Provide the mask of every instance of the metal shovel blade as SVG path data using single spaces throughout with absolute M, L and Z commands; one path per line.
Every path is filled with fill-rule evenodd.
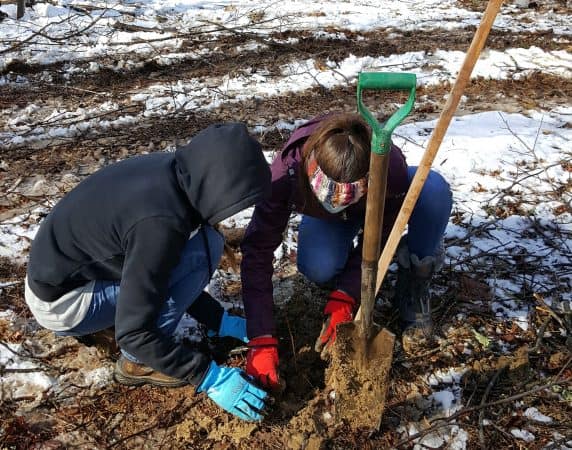
M 328 383 L 335 390 L 335 416 L 337 421 L 347 421 L 352 429 L 363 428 L 374 430 L 379 428 L 382 416 L 384 410 L 390 370 L 392 363 L 395 335 L 385 328 L 381 330 L 376 326 L 372 333 L 373 337 L 366 341 L 358 321 L 338 324 L 336 341 L 332 353 L 332 361 Z
M 361 287 L 361 316 L 352 322 L 338 325 L 335 342 L 332 352 L 328 384 L 334 388 L 336 396 L 335 405 L 336 417 L 338 421 L 345 419 L 352 428 L 378 429 L 384 408 L 388 382 L 388 377 L 391 366 L 395 336 L 386 329 L 380 331 L 373 322 L 373 310 L 375 301 L 377 274 L 377 264 L 380 252 L 381 240 L 391 145 L 391 134 L 396 127 L 411 111 L 415 99 L 416 78 L 415 74 L 399 73 L 360 73 L 358 78 L 357 95 L 358 110 L 372 129 L 371 149 L 362 252 Z M 409 91 L 408 99 L 382 126 L 362 102 L 362 91 L 373 89 Z

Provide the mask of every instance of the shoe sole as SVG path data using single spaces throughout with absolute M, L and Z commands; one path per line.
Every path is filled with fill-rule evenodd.
M 136 378 L 130 377 L 118 372 L 114 372 L 114 377 L 115 381 L 121 384 L 129 386 L 139 386 L 149 384 L 160 387 L 172 387 L 172 388 L 185 386 L 189 383 L 184 380 L 180 380 L 176 382 L 164 382 L 156 381 L 150 378 L 140 377 Z

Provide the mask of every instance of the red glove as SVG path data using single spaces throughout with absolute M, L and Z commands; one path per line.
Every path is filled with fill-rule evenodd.
M 257 337 L 251 340 L 247 344 L 249 348 L 247 355 L 247 359 L 246 372 L 255 378 L 261 383 L 263 387 L 276 391 L 281 391 L 284 387 L 283 383 L 280 379 L 278 372 L 279 357 L 278 356 L 278 341 L 275 337 L 269 336 L 267 337 Z
M 336 338 L 336 327 L 339 323 L 343 323 L 351 321 L 353 317 L 353 313 L 356 302 L 351 296 L 340 290 L 336 290 L 331 293 L 329 297 L 324 310 L 324 314 L 328 316 L 322 328 L 321 333 L 316 342 L 315 349 L 318 353 L 323 350 L 327 353 Z

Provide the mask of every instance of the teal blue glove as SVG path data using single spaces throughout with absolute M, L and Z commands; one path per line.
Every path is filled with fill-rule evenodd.
M 211 337 L 217 335 L 220 337 L 232 337 L 242 341 L 246 343 L 249 341 L 247 337 L 246 328 L 246 319 L 238 316 L 231 315 L 226 311 L 224 311 L 221 321 L 218 333 L 211 331 L 207 334 Z
M 246 421 L 259 421 L 263 419 L 262 412 L 266 406 L 265 401 L 268 394 L 263 390 L 258 388 L 252 384 L 245 372 L 237 368 L 220 367 L 216 363 L 212 362 L 203 380 L 197 389 L 197 392 L 206 392 L 207 396 L 223 409 Z

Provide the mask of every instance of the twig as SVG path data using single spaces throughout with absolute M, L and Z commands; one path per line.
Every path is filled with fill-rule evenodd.
M 497 370 L 487 386 L 484 393 L 480 403 L 480 406 L 484 405 L 493 387 L 500 376 L 507 368 L 506 364 Z M 479 439 L 480 445 L 482 450 L 487 450 L 484 433 L 483 424 L 485 410 L 486 409 L 482 408 L 479 413 L 478 423 L 479 427 Z
M 462 416 L 488 407 L 501 405 L 512 402 L 544 390 L 558 384 L 570 384 L 572 381 L 569 377 L 561 379 L 559 377 L 569 365 L 572 360 L 572 356 L 562 368 L 554 379 L 550 382 L 521 393 L 510 396 L 504 399 L 478 405 L 473 407 L 465 408 L 445 418 L 439 417 L 430 422 L 435 425 L 432 425 L 428 428 L 420 432 L 414 434 L 398 442 L 394 447 L 400 447 L 406 444 L 447 425 L 452 421 Z
M 62 36 L 51 36 L 45 33 L 48 27 L 55 25 L 60 25 L 67 21 L 72 21 L 70 20 L 77 16 L 68 16 L 60 21 L 56 22 L 49 22 L 40 29 L 34 32 L 24 40 L 18 42 L 10 47 L 0 50 L 0 54 L 11 52 L 21 47 L 38 36 L 44 37 L 46 39 L 57 42 L 67 42 L 71 38 L 82 34 L 90 29 L 104 17 L 105 17 L 105 12 L 109 9 L 105 9 L 103 13 L 83 28 Z
M 406 362 L 429 356 L 440 351 L 445 347 L 451 343 L 449 340 L 445 340 L 447 341 L 442 342 L 439 346 L 425 352 L 421 353 L 417 355 L 410 356 L 405 358 L 401 358 L 395 359 L 394 363 L 397 363 Z
M 71 85 L 67 84 L 69 85 L 65 85 L 65 88 L 70 89 L 77 90 L 77 91 L 90 93 L 96 95 L 108 96 L 112 95 L 108 92 L 99 92 L 87 89 L 81 88 Z M 54 85 L 52 86 L 56 86 L 58 85 Z
M 537 334 L 537 338 L 534 347 L 530 348 L 528 352 L 529 353 L 536 353 L 540 348 L 544 335 L 546 329 L 551 320 L 551 317 L 548 317 L 542 324 L 538 330 Z
M 20 185 L 23 180 L 22 176 L 21 178 L 20 176 L 14 183 L 11 187 L 10 186 L 6 192 L 6 194 L 8 194 L 12 192 Z
M 349 86 L 351 83 L 349 79 L 341 72 L 336 69 L 332 68 L 330 68 L 331 71 L 337 74 L 343 78 Z
M 8 368 L 7 369 L 5 365 L 0 365 L 0 377 L 4 375 L 4 374 L 17 373 L 29 373 L 42 372 L 45 370 L 42 368 Z
M 513 131 L 504 117 L 502 113 L 503 112 L 498 112 L 498 115 L 506 127 L 506 128 L 512 136 L 516 138 L 523 146 L 526 150 L 530 151 L 532 150 L 524 140 Z
M 299 373 L 297 362 L 296 352 L 294 340 L 290 325 L 289 320 L 287 315 L 285 315 L 285 318 L 289 333 L 292 350 L 294 365 L 297 373 L 298 371 Z
M 548 313 L 551 317 L 555 319 L 561 327 L 567 329 L 567 327 L 563 320 L 559 317 L 557 313 L 549 306 L 539 294 L 533 292 L 533 296 L 536 301 L 542 306 L 541 310 Z M 572 330 L 566 330 L 569 332 Z
M 515 193 L 511 191 L 513 187 L 520 184 L 524 181 L 530 178 L 535 178 L 542 173 L 551 168 L 560 166 L 562 164 L 559 162 L 555 162 L 555 163 L 545 166 L 534 171 L 530 171 L 525 174 L 522 178 L 514 180 L 511 185 L 503 189 L 493 196 L 486 201 L 489 203 L 496 198 L 500 196 L 514 195 Z
M 22 280 L 16 280 L 14 281 L 0 282 L 0 288 L 12 287 L 13 286 L 19 285 L 24 283 L 24 281 Z
M 164 416 L 158 418 L 152 425 L 122 438 L 112 443 L 108 448 L 113 448 L 133 438 L 141 435 L 155 428 L 160 424 L 162 419 L 167 418 Z M 183 397 L 175 406 L 168 411 L 171 413 L 177 410 L 183 403 L 186 399 Z M 191 407 L 196 404 L 201 400 L 199 398 L 192 403 Z
M 288 317 L 285 314 L 285 318 L 289 333 L 292 350 L 293 358 L 295 369 L 297 373 L 302 374 L 303 378 L 305 379 L 309 386 L 314 387 L 313 383 L 310 380 L 303 372 L 298 369 L 297 359 L 296 352 L 295 344 Z
M 118 107 L 114 109 L 96 113 L 93 116 L 77 118 L 69 117 L 58 117 L 64 115 L 64 113 L 45 121 L 28 124 L 27 125 L 30 129 L 22 134 L 22 136 L 28 136 L 35 130 L 40 127 L 57 126 L 57 125 L 62 126 L 64 125 L 69 127 L 75 124 L 88 122 L 97 119 L 116 114 L 122 113 L 124 114 L 129 112 L 136 111 L 141 108 L 134 105 L 117 105 Z
M 121 22 L 117 21 L 111 26 L 116 29 L 121 31 L 134 32 L 160 33 L 160 34 L 169 32 L 170 33 L 177 33 L 178 30 L 171 28 L 163 28 L 163 29 L 156 27 L 145 27 L 137 25 Z
M 28 359 L 36 362 L 42 365 L 47 369 L 52 370 L 58 373 L 62 374 L 62 369 L 51 365 L 47 363 L 41 358 L 31 355 L 27 355 L 14 350 L 8 345 L 0 340 L 0 346 L 2 346 L 15 355 L 19 357 L 24 359 Z
M 504 435 L 508 438 L 514 440 L 514 437 L 510 434 L 508 433 L 499 426 L 493 422 L 491 422 L 491 426 Z

